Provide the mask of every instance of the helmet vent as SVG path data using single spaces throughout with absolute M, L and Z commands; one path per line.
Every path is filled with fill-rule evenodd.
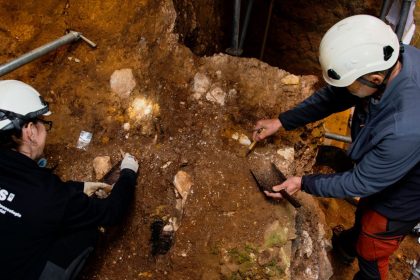
M 394 51 L 394 49 L 390 46 L 389 45 L 384 47 L 383 48 L 384 56 L 384 60 L 387 61 L 390 59 Z
M 339 80 L 341 78 L 339 74 L 335 71 L 332 69 L 328 69 L 327 73 L 330 78 L 335 80 Z

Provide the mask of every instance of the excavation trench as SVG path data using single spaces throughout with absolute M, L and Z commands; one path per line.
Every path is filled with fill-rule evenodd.
M 379 8 L 376 1 L 275 1 L 263 62 L 258 59 L 270 1 L 255 1 L 244 46 L 243 58 L 224 54 L 231 41 L 233 1 L 140 0 L 117 3 L 113 1 L 66 1 L 50 0 L 38 2 L 0 0 L 2 21 L 0 25 L 0 61 L 5 62 L 63 35 L 67 29 L 80 31 L 99 46 L 93 50 L 85 44 L 68 45 L 6 75 L 2 79 L 20 79 L 36 87 L 50 104 L 54 127 L 48 136 L 45 154 L 48 163 L 63 180 L 95 181 L 97 177 L 91 162 L 98 156 L 109 156 L 113 166 L 121 159 L 121 150 L 135 155 L 140 161 L 140 173 L 134 198 L 125 219 L 119 226 L 104 229 L 97 248 L 79 279 L 329 279 L 351 279 L 356 267 L 341 267 L 329 253 L 330 228 L 339 223 L 351 226 L 355 207 L 342 200 L 318 199 L 306 194 L 295 196 L 303 206 L 298 210 L 285 202 L 274 204 L 267 201 L 250 174 L 249 169 L 275 163 L 286 176 L 309 174 L 315 171 L 333 172 L 332 168 L 315 164 L 324 129 L 321 122 L 290 132 L 282 132 L 258 145 L 248 157 L 244 156 L 250 141 L 253 125 L 260 118 L 276 117 L 279 112 L 289 109 L 308 96 L 318 87 L 317 48 L 322 34 L 338 19 L 354 13 L 376 13 Z M 408 259 L 417 259 L 418 251 L 413 250 L 414 240 L 407 238 L 400 251 L 391 261 L 391 279 L 404 279 L 409 273 Z M 176 229 L 161 249 L 152 251 L 152 230 L 159 237 L 162 227 L 172 222 L 177 219 Z M 92 132 L 92 140 L 84 150 L 76 147 L 81 131 Z M 114 87 L 115 75 L 124 75 L 123 91 Z M 178 196 L 184 189 L 187 193 L 184 200 Z

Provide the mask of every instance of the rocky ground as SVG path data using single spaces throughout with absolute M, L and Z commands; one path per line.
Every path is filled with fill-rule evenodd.
M 297 210 L 285 202 L 269 203 L 259 190 L 250 173 L 250 169 L 264 170 L 271 161 L 287 175 L 303 175 L 314 171 L 333 172 L 329 169 L 314 166 L 323 131 L 322 124 L 318 123 L 288 133 L 281 131 L 278 135 L 259 144 L 249 157 L 245 157 L 254 123 L 261 118 L 275 117 L 278 113 L 291 107 L 309 95 L 319 86 L 317 76 L 292 74 L 253 58 L 240 58 L 222 54 L 200 57 L 179 42 L 179 36 L 174 30 L 177 14 L 171 0 L 103 1 L 59 1 L 25 2 L 0 0 L 2 20 L 0 24 L 0 61 L 7 61 L 63 35 L 66 30 L 78 30 L 99 45 L 94 50 L 82 41 L 63 47 L 7 75 L 2 79 L 20 79 L 36 87 L 50 103 L 54 127 L 48 137 L 46 152 L 48 163 L 64 179 L 91 181 L 99 178 L 94 170 L 93 161 L 97 156 L 109 156 L 110 165 L 117 164 L 121 157 L 121 151 L 133 153 L 140 161 L 140 174 L 134 200 L 128 215 L 119 227 L 104 229 L 98 248 L 82 274 L 81 279 L 327 279 L 352 279 L 356 266 L 344 267 L 330 254 L 331 228 L 338 223 L 351 226 L 354 207 L 344 200 L 318 199 L 305 194 L 298 194 L 297 198 L 303 206 Z M 410 271 L 410 261 L 420 257 L 419 246 L 412 236 L 403 241 L 402 247 L 391 261 L 391 279 L 406 279 Z M 171 249 L 165 254 L 152 255 L 151 228 L 157 221 L 171 226 Z M 92 132 L 92 140 L 83 150 L 76 147 L 81 131 Z

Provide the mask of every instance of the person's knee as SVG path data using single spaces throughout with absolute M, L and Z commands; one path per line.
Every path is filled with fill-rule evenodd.
M 86 230 L 74 232 L 73 233 L 62 236 L 61 235 L 51 247 L 48 253 L 47 260 L 63 268 L 69 267 L 71 263 L 87 250 L 88 248 L 92 248 L 90 251 L 95 247 L 99 236 L 97 229 L 86 229 Z

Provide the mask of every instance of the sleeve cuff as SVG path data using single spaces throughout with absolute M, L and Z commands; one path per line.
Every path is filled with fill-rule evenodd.
M 70 187 L 82 192 L 83 192 L 84 186 L 84 182 L 72 181 L 67 181 L 66 184 L 70 186 Z
M 302 176 L 301 185 L 301 191 L 306 192 L 307 192 L 306 188 L 305 187 L 306 176 Z
M 283 112 L 279 114 L 278 119 L 280 120 L 280 124 L 281 122 L 283 128 L 287 131 L 295 129 L 297 127 L 293 127 L 289 125 L 288 119 L 290 119 L 288 112 L 290 112 L 290 109 L 289 111 Z

